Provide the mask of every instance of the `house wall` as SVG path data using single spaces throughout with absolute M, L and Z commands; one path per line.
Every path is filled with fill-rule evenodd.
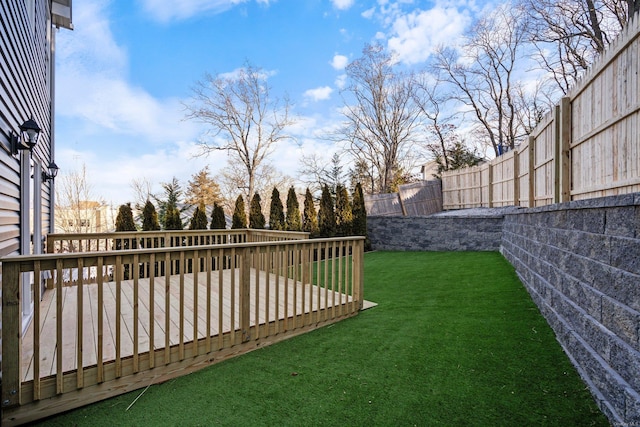
M 40 163 L 46 170 L 51 158 L 51 43 L 52 31 L 50 23 L 50 2 L 31 0 L 3 0 L 0 4 L 0 50 L 2 57 L 0 61 L 0 256 L 20 253 L 20 154 L 16 157 L 11 154 L 9 138 L 11 131 L 19 133 L 19 126 L 32 116 L 42 129 L 37 146 L 33 149 L 32 161 Z M 45 182 L 42 194 L 43 231 L 49 228 L 49 204 L 50 184 Z
M 501 251 L 515 268 L 523 283 L 555 332 L 559 341 L 585 381 L 603 411 L 613 423 L 628 425 L 640 425 L 640 193 L 572 202 L 541 208 L 527 209 L 505 216 Z
M 0 223 L 0 257 L 21 253 L 21 234 L 25 235 L 25 243 L 30 233 L 28 221 L 21 221 L 21 181 L 29 181 L 34 170 L 21 167 L 21 160 L 32 161 L 46 170 L 52 158 L 52 95 L 51 78 L 53 58 L 52 51 L 51 3 L 47 0 L 1 0 L 0 5 Z M 42 130 L 31 157 L 22 153 L 15 156 L 11 154 L 10 139 L 11 131 L 19 133 L 19 126 L 30 118 L 34 118 Z M 42 191 L 37 193 L 42 205 L 41 216 L 42 231 L 48 230 L 51 216 L 50 199 L 51 183 L 43 183 Z M 1 338 L 0 341 L 0 376 L 2 371 L 1 366 Z M 2 325 L 0 319 L 0 338 L 2 335 Z M 2 284 L 2 277 L 0 272 L 0 293 Z M 33 206 L 33 192 L 30 205 Z M 21 175 L 27 175 L 21 180 Z

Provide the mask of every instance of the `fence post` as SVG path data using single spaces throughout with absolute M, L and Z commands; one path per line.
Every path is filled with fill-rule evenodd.
M 528 183 L 529 190 L 528 203 L 528 208 L 535 207 L 535 144 L 536 140 L 533 136 L 529 136 L 529 142 L 528 146 L 529 154 L 529 160 Z
M 513 191 L 513 201 L 515 206 L 520 206 L 520 191 L 519 184 L 520 186 L 519 167 L 519 151 L 516 149 L 513 150 L 513 155 L 512 159 L 513 163 L 513 180 L 514 184 Z
M 493 200 L 494 196 L 493 187 L 493 166 L 490 161 L 487 163 L 488 171 L 488 206 L 489 208 L 493 207 L 494 202 Z
M 240 289 L 239 288 L 240 328 L 242 335 L 242 342 L 246 342 L 250 340 L 250 292 L 251 264 L 252 266 L 250 248 L 246 247 L 241 250 L 240 255 L 241 259 L 239 283 Z
M 571 125 L 571 102 L 569 97 L 563 97 L 560 101 L 559 105 L 558 126 L 557 130 L 558 134 L 556 150 L 556 181 L 558 185 L 557 189 L 558 193 L 558 202 L 566 202 L 571 200 L 570 189 L 571 174 L 570 165 Z
M 18 262 L 9 262 L 5 261 L 2 265 L 2 324 L 3 328 L 2 335 L 2 408 L 7 408 L 19 405 L 21 401 L 21 366 L 22 352 L 21 337 L 22 333 L 21 329 L 22 321 L 20 294 L 21 283 L 21 276 Z

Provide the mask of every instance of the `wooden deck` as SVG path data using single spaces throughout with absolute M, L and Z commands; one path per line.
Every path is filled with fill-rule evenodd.
M 191 275 L 177 276 L 169 276 L 168 288 L 165 277 L 156 277 L 152 284 L 148 279 L 130 280 L 120 282 L 120 293 L 116 282 L 105 282 L 102 286 L 102 326 L 98 314 L 99 285 L 85 283 L 80 294 L 77 286 L 64 287 L 61 293 L 63 334 L 62 365 L 63 372 L 75 370 L 80 359 L 84 368 L 96 365 L 101 351 L 103 363 L 115 360 L 118 346 L 121 358 L 148 352 L 151 342 L 154 350 L 193 342 L 195 338 L 220 337 L 239 328 L 239 301 L 238 269 L 223 271 L 221 279 L 217 271 Z M 333 315 L 341 315 L 342 304 L 351 302 L 352 298 L 338 291 L 307 285 L 285 278 L 252 269 L 250 295 L 251 325 L 260 325 L 280 319 L 285 331 L 288 323 L 300 315 L 327 316 L 327 311 L 334 310 Z M 56 314 L 57 296 L 55 288 L 46 291 L 40 304 L 40 379 L 55 374 L 57 368 L 56 353 Z M 23 381 L 32 380 L 34 375 L 33 321 L 23 337 L 22 365 Z M 120 327 L 120 344 L 116 344 L 118 327 Z M 79 301 L 83 307 L 80 314 L 78 308 Z M 149 296 L 152 288 L 154 296 Z

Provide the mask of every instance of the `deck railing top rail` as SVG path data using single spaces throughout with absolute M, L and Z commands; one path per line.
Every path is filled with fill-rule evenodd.
M 145 247 L 149 248 L 194 246 L 248 242 L 295 240 L 309 239 L 309 233 L 305 232 L 248 229 L 222 230 L 182 230 L 160 231 L 141 231 L 98 233 L 57 233 L 49 234 L 46 239 L 46 253 L 52 253 L 107 251 Z

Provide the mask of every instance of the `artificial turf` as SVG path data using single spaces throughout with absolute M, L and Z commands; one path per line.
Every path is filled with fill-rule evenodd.
M 365 255 L 365 298 L 379 304 L 355 317 L 253 352 L 171 381 L 97 403 L 44 421 L 46 425 L 136 426 L 189 425 L 270 426 L 452 426 L 609 425 L 507 261 L 498 253 L 373 252 Z

